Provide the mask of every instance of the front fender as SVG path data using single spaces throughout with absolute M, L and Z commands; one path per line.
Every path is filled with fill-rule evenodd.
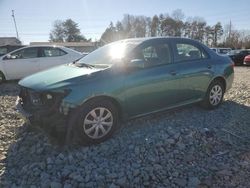
M 98 79 L 90 80 L 81 85 L 77 85 L 69 89 L 72 91 L 63 99 L 63 102 L 66 103 L 72 104 L 72 106 L 80 106 L 84 104 L 87 100 L 97 97 L 104 96 L 112 98 L 117 101 L 122 105 L 125 103 L 125 95 L 124 80 L 123 76 L 121 76 L 114 79 L 101 79 L 103 80 Z

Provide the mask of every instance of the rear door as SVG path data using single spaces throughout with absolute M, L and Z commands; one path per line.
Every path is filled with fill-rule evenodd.
M 40 52 L 39 52 L 41 57 L 39 63 L 39 68 L 40 70 L 44 70 L 52 67 L 67 63 L 69 63 L 68 56 L 67 52 L 57 47 L 40 47 Z
M 175 64 L 178 65 L 178 70 L 177 68 L 176 73 L 179 77 L 180 85 L 179 94 L 180 103 L 191 102 L 203 98 L 207 89 L 208 85 L 210 81 L 213 76 L 213 73 L 215 68 L 211 59 L 205 51 L 202 46 L 197 43 L 193 43 L 188 41 L 179 40 L 175 40 L 173 43 L 174 54 Z
M 39 62 L 38 52 L 38 48 L 36 47 L 28 47 L 30 48 L 25 48 L 14 52 L 9 55 L 11 56 L 6 56 L 3 59 L 4 68 L 8 78 L 11 79 L 19 79 L 39 71 L 39 67 L 38 60 Z

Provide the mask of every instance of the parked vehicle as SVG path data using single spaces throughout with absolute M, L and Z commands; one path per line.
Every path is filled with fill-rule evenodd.
M 243 64 L 246 65 L 250 65 L 250 55 L 246 55 L 248 56 L 245 56 Z
M 0 58 L 0 83 L 6 80 L 11 80 L 20 79 L 32 74 L 49 68 L 55 66 L 72 62 L 82 57 L 83 56 L 81 53 L 65 47 L 53 46 L 30 46 L 28 47 L 24 47 L 7 54 Z
M 219 106 L 222 102 L 224 93 L 232 86 L 234 72 L 233 63 L 228 56 L 219 56 L 201 43 L 193 40 L 181 38 L 142 38 L 138 39 L 128 39 L 112 43 L 98 49 L 74 63 L 64 65 L 41 72 L 22 79 L 19 83 L 21 90 L 15 106 L 21 114 L 25 117 L 33 124 L 49 125 L 47 129 L 64 133 L 67 142 L 72 134 L 87 143 L 98 143 L 109 138 L 118 127 L 121 120 L 125 120 L 193 103 L 199 102 L 205 107 L 209 109 L 213 109 Z
M 232 59 L 236 66 L 237 65 L 243 65 L 243 63 L 245 56 L 249 55 L 250 54 L 250 50 L 233 50 L 229 53 L 228 54 L 231 59 Z
M 212 50 L 219 54 L 224 55 L 228 53 L 233 49 L 230 48 L 211 48 Z

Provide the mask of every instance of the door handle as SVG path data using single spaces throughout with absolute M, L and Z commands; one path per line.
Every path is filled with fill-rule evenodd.
M 170 74 L 174 76 L 178 73 L 177 72 L 173 70 L 169 72 L 171 73 Z
M 210 65 L 208 65 L 207 68 L 210 69 L 213 67 Z

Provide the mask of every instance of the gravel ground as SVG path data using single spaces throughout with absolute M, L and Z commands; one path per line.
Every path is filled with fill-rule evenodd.
M 87 187 L 200 187 L 250 187 L 250 80 L 250 67 L 236 67 L 233 87 L 225 96 L 225 102 L 216 110 L 208 111 L 194 105 L 130 121 L 123 124 L 121 129 L 117 132 L 112 139 L 98 145 L 81 147 L 79 146 L 61 147 L 57 145 L 42 132 L 27 126 L 17 113 L 13 109 L 14 104 L 18 90 L 16 83 L 7 83 L 0 85 L 0 187 L 50 187 L 54 188 Z

